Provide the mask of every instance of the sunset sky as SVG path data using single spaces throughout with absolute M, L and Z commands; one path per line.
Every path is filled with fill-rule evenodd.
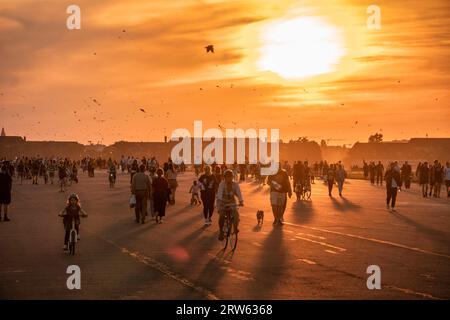
M 28 140 L 69 140 L 101 142 L 109 144 L 119 140 L 138 141 L 161 141 L 176 128 L 186 128 L 193 131 L 193 120 L 202 120 L 205 128 L 278 128 L 283 141 L 303 136 L 319 141 L 323 139 L 334 145 L 351 144 L 357 141 L 366 141 L 369 135 L 381 130 L 387 140 L 421 137 L 450 137 L 450 4 L 449 0 L 301 1 L 282 0 L 234 1 L 202 0 L 105 0 L 49 1 L 0 0 L 0 123 L 9 135 L 26 136 Z M 67 30 L 66 25 L 66 7 L 76 3 L 81 9 L 81 30 Z M 377 4 L 381 10 L 381 30 L 368 30 L 366 23 L 368 17 L 367 6 Z M 205 46 L 213 44 L 216 53 L 206 53 Z

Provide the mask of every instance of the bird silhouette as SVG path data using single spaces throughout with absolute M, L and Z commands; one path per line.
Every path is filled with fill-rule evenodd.
M 207 54 L 209 52 L 214 53 L 214 47 L 213 45 L 209 45 L 205 47 L 206 51 Z
M 139 109 L 139 110 L 144 113 L 146 113 L 146 111 L 142 108 Z

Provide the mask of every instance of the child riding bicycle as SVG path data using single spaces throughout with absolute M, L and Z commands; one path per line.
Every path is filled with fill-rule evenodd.
M 191 205 L 197 204 L 200 205 L 201 203 L 199 195 L 200 191 L 200 184 L 195 180 L 189 191 L 190 194 L 191 192 Z
M 59 213 L 59 217 L 63 217 L 63 221 L 65 232 L 64 245 L 63 250 L 68 250 L 68 243 L 73 220 L 75 223 L 75 228 L 77 232 L 78 238 L 77 240 L 80 240 L 79 226 L 80 224 L 80 217 L 87 217 L 87 214 L 81 207 L 78 195 L 76 194 L 71 194 L 68 199 L 66 207 Z

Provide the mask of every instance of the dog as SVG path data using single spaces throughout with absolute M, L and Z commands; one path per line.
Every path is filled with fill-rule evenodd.
M 256 214 L 257 219 L 258 223 L 258 225 L 262 225 L 264 220 L 264 212 L 262 210 L 258 210 Z

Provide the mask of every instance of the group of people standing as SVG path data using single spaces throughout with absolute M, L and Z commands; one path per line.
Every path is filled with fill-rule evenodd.
M 429 162 L 419 163 L 416 170 L 416 175 L 420 184 L 423 197 L 431 197 L 440 198 L 442 184 L 446 183 L 445 184 L 447 193 L 447 197 L 450 197 L 450 163 L 447 161 L 445 168 L 437 159 L 433 163 L 427 164 Z
M 445 167 L 437 160 L 435 160 L 432 165 L 427 162 L 419 162 L 415 174 L 421 188 L 422 197 L 432 197 L 439 198 L 441 194 L 441 187 L 445 182 L 447 197 L 450 197 L 450 165 L 448 161 Z M 413 178 L 413 172 L 412 167 L 406 160 L 401 167 L 397 161 L 394 161 L 389 164 L 386 171 L 383 176 L 386 186 L 387 193 L 386 202 L 387 209 L 395 210 L 396 199 L 398 192 L 404 185 L 405 189 L 410 189 Z M 376 165 L 373 161 L 368 165 L 364 160 L 363 167 L 364 176 L 367 180 L 368 175 L 372 184 L 375 184 L 375 175 L 377 178 L 377 186 L 378 184 L 378 175 L 383 172 L 384 167 L 381 161 Z
M 368 164 L 364 161 L 363 164 L 363 168 L 364 178 L 366 179 L 370 179 L 371 184 L 375 185 L 383 185 L 384 171 L 384 165 L 383 165 L 380 160 L 377 164 L 373 161 Z

